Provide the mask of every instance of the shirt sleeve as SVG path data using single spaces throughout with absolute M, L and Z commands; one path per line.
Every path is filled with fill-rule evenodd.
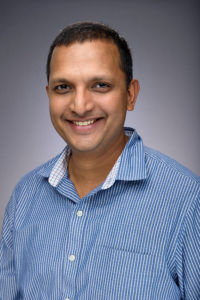
M 14 203 L 14 195 L 13 195 L 10 200 L 6 208 L 4 219 L 1 239 L 0 244 L 0 299 L 3 300 L 16 300 L 20 299 L 17 289 L 14 262 L 13 239 L 13 232 L 12 227 L 13 229 Z
M 177 267 L 180 281 L 179 281 L 181 293 L 182 295 L 182 299 L 191 300 L 200 300 L 200 196 L 199 196 L 189 209 L 186 219 L 183 225 L 183 229 L 180 238 L 180 242 L 178 248 L 177 255 L 176 260 L 177 258 Z

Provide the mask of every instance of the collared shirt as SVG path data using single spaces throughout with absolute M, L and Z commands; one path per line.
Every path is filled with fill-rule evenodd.
M 84 197 L 80 199 L 68 175 L 66 158 L 70 153 L 68 148 L 55 158 L 31 172 L 23 178 L 16 187 L 6 209 L 1 242 L 0 255 L 0 300 L 34 299 L 49 300 L 81 299 L 86 300 L 100 300 L 104 299 L 113 300 L 121 299 L 146 300 L 168 300 L 183 299 L 196 300 L 200 299 L 200 181 L 198 177 L 168 157 L 144 146 L 136 131 L 128 128 L 125 133 L 131 136 L 122 153 L 104 182 Z

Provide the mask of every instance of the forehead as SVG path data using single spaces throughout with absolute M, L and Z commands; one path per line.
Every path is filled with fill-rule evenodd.
M 102 40 L 94 40 L 81 43 L 76 42 L 67 46 L 63 45 L 55 47 L 52 56 L 50 67 L 50 77 L 53 73 L 65 70 L 67 73 L 74 70 L 81 72 L 88 70 L 94 71 L 98 72 L 98 71 L 102 70 L 113 73 L 122 71 L 120 67 L 120 56 L 119 51 L 116 45 L 112 41 Z

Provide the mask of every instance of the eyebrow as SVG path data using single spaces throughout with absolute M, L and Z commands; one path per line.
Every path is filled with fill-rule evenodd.
M 112 77 L 105 75 L 106 76 L 102 75 L 100 76 L 96 76 L 89 78 L 88 82 L 89 80 L 89 82 L 98 81 L 111 81 L 112 79 Z M 72 83 L 71 81 L 66 79 L 67 78 L 56 78 L 51 80 L 50 79 L 50 83 L 53 85 L 63 83 L 68 83 L 68 84 Z
M 49 81 L 51 82 L 49 83 L 54 84 L 52 85 L 59 83 L 57 84 L 62 83 L 69 83 L 69 81 L 64 78 L 56 78 Z
M 111 77 L 107 76 L 95 76 L 97 77 L 93 77 L 89 80 L 92 81 L 100 81 L 107 80 L 111 80 Z

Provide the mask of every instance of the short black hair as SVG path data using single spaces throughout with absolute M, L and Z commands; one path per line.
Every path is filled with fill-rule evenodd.
M 73 24 L 66 27 L 58 34 L 53 42 L 50 47 L 48 55 L 46 67 L 46 72 L 47 80 L 49 83 L 50 70 L 50 66 L 52 55 L 54 48 L 63 45 L 67 46 L 75 42 L 82 43 L 87 40 L 92 41 L 98 39 L 112 41 L 117 47 L 119 51 L 120 57 L 121 63 L 120 61 L 122 71 L 125 73 L 127 86 L 128 87 L 131 81 L 133 76 L 132 65 L 132 58 L 130 49 L 126 41 L 117 31 L 106 25 L 100 23 L 94 22 L 81 22 Z

